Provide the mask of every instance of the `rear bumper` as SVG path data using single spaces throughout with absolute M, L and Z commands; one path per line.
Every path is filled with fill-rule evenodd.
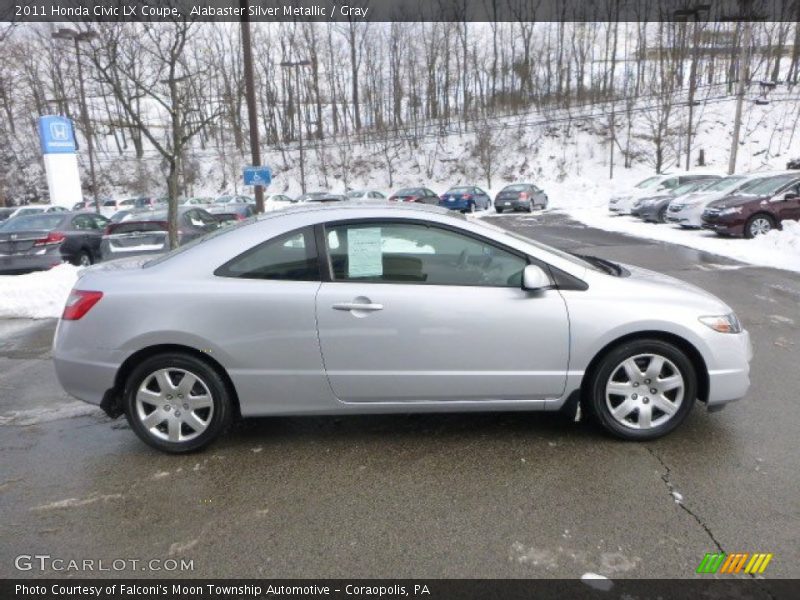
M 749 364 L 752 358 L 753 352 L 749 334 L 746 330 L 739 334 L 718 334 L 726 337 L 724 345 L 720 344 L 715 350 L 715 368 L 710 368 L 708 372 L 709 382 L 709 390 L 707 404 L 708 410 L 716 410 L 723 407 L 727 403 L 741 399 L 746 395 L 750 385 L 749 372 Z
M 101 256 L 104 261 L 136 256 L 155 255 L 166 253 L 168 249 L 164 247 L 157 248 L 143 247 L 117 248 L 110 247 L 107 243 L 103 243 L 101 247 Z
M 47 270 L 62 263 L 64 259 L 59 251 L 36 255 L 18 255 L 0 256 L 0 273 L 8 274 Z
M 455 201 L 440 201 L 438 206 L 452 210 L 467 211 L 474 202 L 470 201 L 459 200 Z
M 496 199 L 494 202 L 494 206 L 499 209 L 526 210 L 531 207 L 531 201 L 527 200 L 511 199 Z
M 76 398 L 95 405 L 100 405 L 106 393 L 114 387 L 117 372 L 122 361 L 118 353 L 87 345 L 79 350 L 82 344 L 78 343 L 67 344 L 64 339 L 69 336 L 69 328 L 73 326 L 72 322 L 59 321 L 53 343 L 52 356 L 57 378 L 66 392 Z

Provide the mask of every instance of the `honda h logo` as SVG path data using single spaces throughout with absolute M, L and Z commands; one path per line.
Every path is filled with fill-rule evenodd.
M 60 122 L 53 122 L 49 125 L 51 137 L 55 141 L 67 141 L 69 137 L 69 132 L 66 123 Z

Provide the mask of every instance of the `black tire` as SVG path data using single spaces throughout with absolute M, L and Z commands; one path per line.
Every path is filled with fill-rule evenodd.
M 757 234 L 752 231 L 754 223 L 759 220 L 763 220 L 769 223 L 770 229 L 767 231 L 773 231 L 776 227 L 776 223 L 773 217 L 767 214 L 759 213 L 750 217 L 745 224 L 744 229 L 744 234 L 745 238 L 750 239 L 754 238 Z
M 657 222 L 663 224 L 667 222 L 666 220 L 667 208 L 666 206 L 659 210 L 657 217 Z
M 526 212 L 531 213 L 532 213 L 534 209 L 533 202 L 531 201 L 529 201 L 526 211 Z
M 653 440 L 669 433 L 681 424 L 691 411 L 697 396 L 697 376 L 693 363 L 683 351 L 672 344 L 660 340 L 650 339 L 642 339 L 624 343 L 610 350 L 602 359 L 590 375 L 589 384 L 585 387 L 587 408 L 595 420 L 608 432 L 615 436 L 626 440 L 639 441 Z M 613 416 L 606 400 L 606 385 L 625 360 L 647 354 L 657 355 L 668 360 L 676 367 L 683 379 L 683 393 L 682 400 L 674 414 L 661 424 L 645 429 L 639 429 L 623 424 Z M 654 408 L 663 415 L 668 414 L 659 410 L 654 401 L 649 410 L 655 413 Z M 639 401 L 649 401 L 648 397 L 641 396 Z M 636 415 L 638 420 L 638 409 L 634 409 Z M 650 393 L 643 387 L 643 393 Z
M 225 382 L 218 372 L 205 361 L 186 353 L 173 352 L 156 355 L 146 359 L 134 369 L 126 380 L 123 395 L 123 406 L 126 417 L 132 429 L 141 440 L 152 447 L 167 453 L 180 454 L 199 450 L 214 441 L 231 423 L 234 412 L 231 395 Z M 170 369 L 183 370 L 196 376 L 206 386 L 211 397 L 211 405 L 210 418 L 204 431 L 195 437 L 184 441 L 172 441 L 156 437 L 141 421 L 137 410 L 136 395 L 141 385 L 153 374 L 161 369 Z M 177 404 L 180 400 L 174 399 L 176 405 L 169 408 L 176 411 L 182 409 Z M 185 427 L 181 425 L 179 429 L 182 433 Z
M 495 209 L 498 214 L 502 214 L 503 212 L 503 208 L 497 207 L 495 207 Z
M 476 211 L 476 205 L 474 202 L 470 202 L 469 204 L 468 202 L 467 212 L 471 213 L 475 213 Z

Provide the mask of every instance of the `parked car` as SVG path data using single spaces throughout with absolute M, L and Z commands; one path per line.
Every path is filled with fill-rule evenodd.
M 386 196 L 382 192 L 374 190 L 357 189 L 348 191 L 345 195 L 350 200 L 378 201 L 382 200 L 386 200 Z
M 501 213 L 506 209 L 510 209 L 514 211 L 521 210 L 531 212 L 536 208 L 546 209 L 548 202 L 548 198 L 544 191 L 543 191 L 535 185 L 530 183 L 522 183 L 509 185 L 502 189 L 495 198 L 494 205 L 497 212 Z
M 389 197 L 389 201 L 410 202 L 433 205 L 438 205 L 440 200 L 439 196 L 431 190 L 425 187 L 403 188 L 397 191 Z
M 631 210 L 631 214 L 647 222 L 662 223 L 666 223 L 666 216 L 670 202 L 675 199 L 684 197 L 688 194 L 703 189 L 721 177 L 715 175 L 704 179 L 700 179 L 682 184 L 671 190 L 652 196 L 639 199 L 634 204 Z
M 0 232 L 0 273 L 20 273 L 48 269 L 64 262 L 82 266 L 89 266 L 100 258 L 99 246 L 103 231 L 108 221 L 105 217 L 93 213 L 57 212 L 18 216 L 6 222 Z
M 213 204 L 215 201 L 215 199 L 211 197 L 207 197 L 194 197 L 186 198 L 179 204 L 184 205 L 197 205 L 205 207 L 205 206 Z
M 673 189 L 682 184 L 707 177 L 707 173 L 701 172 L 694 173 L 688 172 L 677 175 L 673 174 L 664 174 L 652 176 L 640 182 L 630 190 L 611 197 L 608 207 L 610 212 L 621 215 L 629 214 L 635 202 L 641 198 L 655 195 L 661 192 Z
M 583 397 L 585 408 L 612 434 L 630 440 L 650 440 L 673 431 L 690 414 L 697 399 L 713 411 L 747 394 L 751 341 L 730 307 L 711 294 L 667 276 L 597 258 L 568 254 L 484 223 L 454 217 L 440 209 L 403 204 L 375 206 L 341 202 L 324 208 L 301 206 L 215 232 L 197 243 L 146 263 L 129 261 L 86 271 L 70 295 L 57 329 L 52 354 L 58 379 L 69 394 L 102 407 L 112 418 L 124 413 L 136 435 L 161 451 L 180 453 L 203 448 L 223 432 L 235 416 L 530 410 L 559 410 Z
M 296 201 L 301 203 L 310 202 L 336 202 L 345 201 L 348 199 L 345 195 L 328 192 L 322 191 L 324 192 L 316 192 L 306 193 L 298 197 Z
M 218 204 L 237 203 L 247 203 L 254 204 L 255 202 L 254 198 L 250 196 L 242 195 L 224 195 L 219 197 L 213 202 Z
M 785 174 L 766 178 L 757 184 L 742 191 L 710 203 L 702 215 L 703 227 L 724 236 L 742 236 L 749 238 L 764 234 L 780 226 L 783 220 L 800 220 L 800 173 L 790 172 Z
M 16 207 L 0 207 L 0 223 L 10 218 L 12 214 L 16 211 Z
M 295 202 L 292 198 L 284 194 L 272 194 L 264 196 L 265 205 L 272 204 L 276 205 L 275 208 L 284 207 L 289 205 Z
M 800 158 L 796 158 L 787 162 L 786 169 L 789 170 L 796 170 L 800 169 Z
M 462 212 L 474 212 L 477 210 L 488 210 L 491 205 L 491 200 L 488 194 L 479 187 L 470 185 L 464 186 L 456 186 L 451 188 L 440 197 L 439 205 L 450 210 L 458 210 Z
M 163 253 L 169 249 L 167 211 L 149 211 L 136 214 L 135 218 L 107 225 L 100 247 L 103 260 L 142 255 Z M 178 244 L 182 245 L 206 234 L 220 227 L 219 221 L 211 214 L 201 208 L 180 206 L 178 210 Z
M 215 216 L 220 223 L 227 223 L 231 221 L 238 221 L 247 219 L 255 214 L 255 206 L 245 203 L 226 203 L 228 204 L 212 206 L 206 209 L 209 213 Z
M 10 219 L 21 216 L 25 216 L 38 214 L 63 213 L 68 212 L 68 209 L 62 206 L 46 204 L 40 204 L 38 205 L 25 205 L 18 207 L 11 207 L 13 210 L 6 219 Z
M 166 208 L 168 202 L 168 198 L 142 197 L 136 197 L 123 200 L 118 202 L 117 205 L 118 210 L 153 210 Z

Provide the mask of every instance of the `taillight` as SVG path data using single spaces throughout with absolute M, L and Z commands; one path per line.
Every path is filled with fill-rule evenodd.
M 46 237 L 34 241 L 34 246 L 40 246 L 56 244 L 63 242 L 65 239 L 65 234 L 60 232 L 50 231 Z
M 111 224 L 110 224 L 105 227 L 103 235 L 106 236 L 111 235 L 113 227 Z
M 526 192 L 520 192 L 519 197 L 520 200 L 524 200 L 528 198 L 528 193 Z
M 416 202 L 418 199 L 419 198 L 415 196 L 412 196 L 404 198 L 405 201 L 410 202 Z
M 470 194 L 464 194 L 462 197 L 463 200 L 468 200 L 472 199 L 472 195 Z
M 79 320 L 103 297 L 103 292 L 95 291 L 72 290 L 67 300 L 62 316 L 62 320 Z

